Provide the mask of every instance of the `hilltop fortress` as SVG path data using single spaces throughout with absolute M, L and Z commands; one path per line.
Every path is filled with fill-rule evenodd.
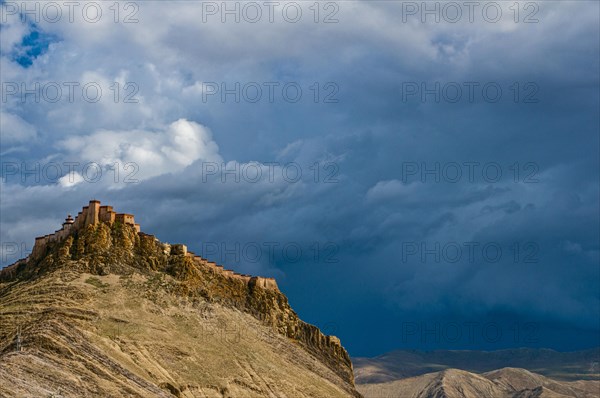
M 54 233 L 36 238 L 31 256 L 35 257 L 44 252 L 48 243 L 61 241 L 70 235 L 75 233 L 88 225 L 104 222 L 111 224 L 116 222 L 133 226 L 139 234 L 140 232 L 140 226 L 134 222 L 134 215 L 114 212 L 112 206 L 101 206 L 101 202 L 97 200 L 91 200 L 88 206 L 83 207 L 74 220 L 70 214 L 69 214 L 62 225 L 62 228 Z
M 76 233 L 89 225 L 100 223 L 106 223 L 111 224 L 118 223 L 133 227 L 138 234 L 156 239 L 153 235 L 149 235 L 140 231 L 140 225 L 135 223 L 134 215 L 130 214 L 113 212 L 113 206 L 101 206 L 101 202 L 97 200 L 93 200 L 78 213 L 74 220 L 69 213 L 61 229 L 52 234 L 37 237 L 31 254 L 27 259 L 18 261 L 12 266 L 5 268 L 2 272 L 9 272 L 12 268 L 17 266 L 30 258 L 36 258 L 44 254 L 49 243 L 58 242 Z M 227 270 L 222 266 L 203 258 L 188 250 L 186 245 L 178 244 L 173 245 L 165 244 L 164 246 L 168 255 L 181 255 L 192 258 L 194 262 L 207 266 L 215 272 L 221 274 L 227 278 L 241 280 L 251 286 L 256 286 L 266 289 L 279 291 L 275 279 L 271 278 L 255 277 Z
M 208 305 L 216 304 L 248 314 L 282 336 L 291 339 L 310 353 L 315 361 L 319 360 L 348 384 L 347 390 L 353 393 L 354 377 L 350 357 L 337 337 L 325 335 L 315 326 L 302 321 L 290 306 L 287 297 L 280 291 L 274 279 L 240 274 L 190 252 L 185 245 L 162 242 L 153 235 L 142 233 L 132 214 L 116 213 L 111 206 L 101 206 L 100 201 L 92 200 L 74 217 L 68 216 L 60 229 L 52 234 L 37 238 L 32 252 L 29 256 L 0 271 L 0 285 L 5 293 L 15 286 L 27 286 L 40 280 L 60 280 L 86 274 L 97 276 L 118 275 L 121 282 L 115 288 L 132 286 L 133 290 L 123 289 L 130 294 L 142 293 L 145 298 L 162 306 L 163 300 L 161 293 L 169 293 L 174 298 L 190 298 L 189 304 L 199 303 L 203 300 Z M 44 309 L 55 306 L 53 301 L 48 306 L 40 305 L 35 308 Z M 85 319 L 96 318 L 86 313 Z

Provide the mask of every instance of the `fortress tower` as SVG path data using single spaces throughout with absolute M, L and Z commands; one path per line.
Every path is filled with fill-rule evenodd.
M 132 214 L 114 212 L 112 206 L 102 206 L 99 200 L 91 200 L 87 206 L 83 207 L 76 217 L 74 218 L 69 214 L 63 223 L 61 229 L 52 234 L 39 237 L 36 238 L 31 255 L 28 259 L 19 261 L 26 261 L 30 258 L 38 258 L 44 256 L 49 243 L 61 241 L 71 235 L 75 234 L 86 227 L 100 223 L 106 223 L 111 225 L 115 223 L 132 226 L 138 233 L 146 238 L 154 239 L 158 241 L 153 235 L 148 235 L 140 232 L 140 226 L 136 223 Z M 279 291 L 275 279 L 271 278 L 255 277 L 227 270 L 222 266 L 196 255 L 192 252 L 187 250 L 187 246 L 180 244 L 163 244 L 165 254 L 173 256 L 182 256 L 189 257 L 200 267 L 207 267 L 213 272 L 221 275 L 227 278 L 241 281 L 245 283 L 252 289 L 257 288 L 275 290 Z

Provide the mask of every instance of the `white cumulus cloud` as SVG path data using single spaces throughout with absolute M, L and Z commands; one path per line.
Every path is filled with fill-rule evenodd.
M 69 156 L 78 160 L 83 163 L 96 163 L 102 167 L 114 166 L 116 162 L 121 169 L 132 162 L 137 170 L 135 174 L 135 179 L 144 179 L 164 174 L 177 172 L 199 160 L 210 162 L 222 162 L 218 146 L 213 139 L 210 130 L 204 126 L 195 122 L 184 119 L 179 119 L 160 131 L 134 130 L 122 131 L 100 130 L 88 135 L 70 137 L 58 144 L 61 148 L 66 150 Z

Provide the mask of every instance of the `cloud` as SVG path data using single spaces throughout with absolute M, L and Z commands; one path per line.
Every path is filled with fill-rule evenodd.
M 0 111 L 0 128 L 1 140 L 6 144 L 19 144 L 36 138 L 37 133 L 35 126 L 27 122 L 19 116 L 11 113 L 7 113 L 3 111 Z
M 66 150 L 66 156 L 71 158 L 75 157 L 84 163 L 94 162 L 102 166 L 109 166 L 117 163 L 121 168 L 130 163 L 135 165 L 136 178 L 145 179 L 164 174 L 178 172 L 198 160 L 209 162 L 221 162 L 218 145 L 213 141 L 211 131 L 200 124 L 183 119 L 179 119 L 160 131 L 133 130 L 129 131 L 116 131 L 100 130 L 86 136 L 79 136 L 71 137 L 58 143 L 59 148 Z
M 309 261 L 289 263 L 281 256 L 275 261 L 229 264 L 243 272 L 273 274 L 300 313 L 314 323 L 327 323 L 335 314 L 317 303 L 327 302 L 337 311 L 342 341 L 354 352 L 377 354 L 376 350 L 398 348 L 397 327 L 409 316 L 444 317 L 458 321 L 487 316 L 502 308 L 513 320 L 534 318 L 561 324 L 570 334 L 555 346 L 572 348 L 581 328 L 598 330 L 598 198 L 598 2 L 540 2 L 536 23 L 517 23 L 506 2 L 502 20 L 492 24 L 482 19 L 479 7 L 473 24 L 464 18 L 459 23 L 423 22 L 418 14 L 403 22 L 403 2 L 338 2 L 337 23 L 315 23 L 307 2 L 301 22 L 294 24 L 277 19 L 274 23 L 221 22 L 220 14 L 203 23 L 200 2 L 139 2 L 138 23 L 114 24 L 109 2 L 105 5 L 103 21 L 91 25 L 77 16 L 73 22 L 29 24 L 12 15 L 2 27 L 2 54 L 0 61 L 3 81 L 27 85 L 71 82 L 99 84 L 103 94 L 98 102 L 86 102 L 79 86 L 72 101 L 25 101 L 17 94 L 2 103 L 2 160 L 16 163 L 98 162 L 106 177 L 95 183 L 81 167 L 52 181 L 23 183 L 17 178 L 0 181 L 1 241 L 32 242 L 32 237 L 55 230 L 66 216 L 94 198 L 136 215 L 144 229 L 168 241 L 189 243 L 197 252 L 204 242 L 300 242 L 311 251 L 315 243 L 335 242 L 337 263 Z M 536 242 L 540 247 L 538 264 L 513 263 L 507 256 L 500 264 L 428 264 L 399 261 L 403 242 L 468 242 L 497 242 L 510 250 L 514 243 Z M 504 91 L 499 103 L 486 102 L 478 90 L 474 102 L 422 101 L 419 94 L 411 101 L 403 101 L 403 83 L 428 84 L 469 81 L 498 83 Z M 298 82 L 303 88 L 302 100 L 251 103 L 217 95 L 202 101 L 207 82 L 243 83 Z M 431 170 L 437 164 L 480 162 L 473 182 L 464 170 L 460 182 L 405 180 L 402 166 L 408 162 Z M 205 180 L 207 162 L 233 171 L 256 165 L 263 174 L 257 181 L 222 179 L 220 173 Z M 35 29 L 40 43 L 51 43 L 25 67 L 14 60 L 31 49 L 26 39 Z M 281 172 L 288 161 L 302 165 L 303 177 L 297 182 L 286 181 Z M 482 179 L 482 165 L 497 163 L 504 172 L 499 182 Z M 522 103 L 527 82 L 537 83 L 536 103 Z M 336 83 L 338 103 L 323 103 L 327 82 Z M 110 166 L 120 163 L 118 183 Z M 557 304 L 553 310 L 544 300 L 550 295 Z M 131 172 L 137 183 L 123 183 Z M 281 163 L 270 171 L 269 162 Z M 533 173 L 535 183 L 524 181 Z
M 58 184 L 62 187 L 63 187 L 67 188 L 72 187 L 85 181 L 84 177 L 79 173 L 75 171 L 71 171 L 58 179 Z
M 388 181 L 379 181 L 374 187 L 370 188 L 366 195 L 367 200 L 376 202 L 381 200 L 392 199 L 402 200 L 403 199 L 410 199 L 411 195 L 414 199 L 414 194 L 417 189 L 417 183 L 405 184 L 397 180 L 390 180 Z

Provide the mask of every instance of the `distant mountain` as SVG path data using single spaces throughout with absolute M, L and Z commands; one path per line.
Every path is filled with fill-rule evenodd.
M 523 369 L 506 368 L 478 375 L 461 370 L 451 369 L 384 383 L 357 384 L 357 389 L 367 398 L 564 398 L 568 397 L 579 398 L 598 398 L 600 394 L 600 381 L 558 382 Z
M 323 335 L 318 328 L 302 321 L 293 310 L 273 279 L 240 275 L 187 251 L 184 245 L 170 245 L 141 232 L 132 215 L 114 213 L 111 207 L 92 200 L 74 219 L 69 216 L 61 229 L 52 234 L 37 238 L 31 255 L 0 271 L 0 397 L 203 397 L 226 398 L 251 397 L 315 397 L 350 398 L 361 396 L 355 390 L 351 359 L 336 337 Z
M 509 367 L 516 368 L 522 368 L 558 380 L 570 381 L 579 380 L 600 380 L 600 348 L 574 352 L 559 352 L 547 349 L 520 348 L 494 351 L 453 351 L 449 350 L 423 351 L 395 351 L 373 358 L 353 358 L 356 379 L 356 383 L 378 383 L 398 380 L 440 371 L 447 369 L 459 369 L 476 373 L 481 373 Z

